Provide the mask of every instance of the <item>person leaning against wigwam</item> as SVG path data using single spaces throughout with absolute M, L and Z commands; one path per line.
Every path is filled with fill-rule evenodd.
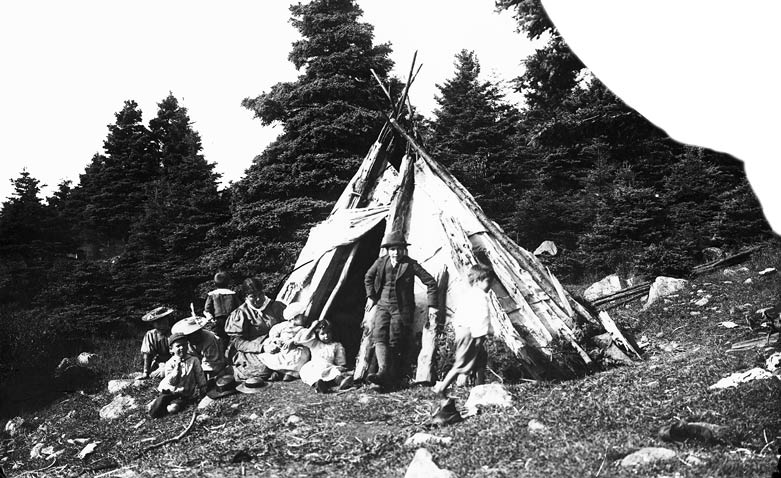
M 372 330 L 372 339 L 378 366 L 378 373 L 367 376 L 367 380 L 383 389 L 391 389 L 397 386 L 405 348 L 410 338 L 415 308 L 414 293 L 414 278 L 417 276 L 427 288 L 427 300 L 430 320 L 434 320 L 437 314 L 437 285 L 435 279 L 416 261 L 407 255 L 408 244 L 400 231 L 392 231 L 384 237 L 382 245 L 388 254 L 377 259 L 365 275 L 365 286 L 367 298 L 366 308 L 367 312 L 376 305 L 377 309 Z
M 170 334 L 170 329 L 169 318 L 175 309 L 164 306 L 160 306 L 146 313 L 142 318 L 143 322 L 151 323 L 153 328 L 147 331 L 142 339 L 141 352 L 143 360 L 142 369 L 142 378 L 161 378 L 163 375 L 162 365 L 171 357 L 168 341 Z
M 222 342 L 223 348 L 227 347 L 229 340 L 224 328 L 226 320 L 230 314 L 241 305 L 241 301 L 236 293 L 232 290 L 227 288 L 229 277 L 226 272 L 217 272 L 214 277 L 214 282 L 216 289 L 210 291 L 207 295 L 204 307 L 204 314 L 209 321 L 210 326 L 206 326 L 219 337 Z
M 494 277 L 490 267 L 482 264 L 476 264 L 471 267 L 467 274 L 468 280 L 471 286 L 462 298 L 453 318 L 452 322 L 455 333 L 455 352 L 454 364 L 441 383 L 434 387 L 435 394 L 442 398 L 446 398 L 447 389 L 459 374 L 474 374 L 475 385 L 482 385 L 485 380 L 485 371 L 487 364 L 487 352 L 485 346 L 486 337 L 493 334 L 488 293 L 491 287 Z
M 180 333 L 172 333 L 169 339 L 170 349 L 172 356 L 164 365 L 164 376 L 158 387 L 160 394 L 150 405 L 150 414 L 154 419 L 169 413 L 176 413 L 186 406 L 190 402 L 195 400 L 206 392 L 207 384 L 199 359 L 187 353 L 187 339 L 185 335 Z
M 188 346 L 188 353 L 198 358 L 201 362 L 201 366 L 208 381 L 212 384 L 220 376 L 233 374 L 232 368 L 227 362 L 222 344 L 219 339 L 213 332 L 203 329 L 203 325 L 207 320 L 202 317 L 197 317 L 191 316 L 175 323 L 171 330 L 173 334 L 181 334 L 186 336 L 189 347 Z
M 247 278 L 242 285 L 243 291 L 246 297 L 245 302 L 232 312 L 226 321 L 225 330 L 231 340 L 231 347 L 233 351 L 229 354 L 233 360 L 234 372 L 238 379 L 243 379 L 253 376 L 257 376 L 267 369 L 259 356 L 263 351 L 263 343 L 266 339 L 272 326 L 283 321 L 283 312 L 285 308 L 285 304 L 271 299 L 266 296 L 262 281 L 257 278 Z

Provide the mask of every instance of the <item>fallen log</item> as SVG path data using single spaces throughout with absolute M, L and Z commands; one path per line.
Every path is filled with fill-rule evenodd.
M 720 267 L 726 266 L 741 262 L 747 259 L 752 254 L 762 248 L 762 246 L 756 246 L 722 259 L 698 266 L 695 266 L 692 270 L 692 275 L 700 275 L 714 270 Z

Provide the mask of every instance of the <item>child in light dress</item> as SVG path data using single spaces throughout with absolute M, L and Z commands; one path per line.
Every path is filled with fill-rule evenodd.
M 434 392 L 441 398 L 446 398 L 448 388 L 459 374 L 474 373 L 476 386 L 485 382 L 485 370 L 487 363 L 487 352 L 485 348 L 486 336 L 493 334 L 490 318 L 489 298 L 488 294 L 493 281 L 493 273 L 487 265 L 477 264 L 470 268 L 467 275 L 471 287 L 466 293 L 452 320 L 455 333 L 456 350 L 454 364 L 443 380 L 434 388 Z
M 169 339 L 171 358 L 164 364 L 164 376 L 158 387 L 160 394 L 150 405 L 150 415 L 155 419 L 170 413 L 175 413 L 181 410 L 187 403 L 195 400 L 205 393 L 207 384 L 205 376 L 198 358 L 187 353 L 187 337 L 180 333 L 172 333 Z
M 311 355 L 311 360 L 302 367 L 299 373 L 303 382 L 315 388 L 318 393 L 328 393 L 336 385 L 340 391 L 349 388 L 353 385 L 352 373 L 346 369 L 346 357 L 345 350 L 341 343 L 335 341 L 332 324 L 324 320 L 313 325 L 296 339 L 309 348 Z
M 307 304 L 292 303 L 285 308 L 283 313 L 285 320 L 271 327 L 268 337 L 263 343 L 262 352 L 258 357 L 266 368 L 260 377 L 272 381 L 282 380 L 291 381 L 298 378 L 300 369 L 310 358 L 310 350 L 295 340 L 298 334 L 306 330 L 307 318 L 304 312 Z

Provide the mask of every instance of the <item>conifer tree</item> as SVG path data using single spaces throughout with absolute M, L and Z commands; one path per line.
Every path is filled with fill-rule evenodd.
M 280 124 L 284 132 L 261 155 L 255 158 L 244 178 L 232 187 L 232 221 L 218 233 L 226 239 L 226 247 L 211 256 L 207 263 L 210 268 L 233 266 L 239 273 L 268 275 L 273 283 L 292 265 L 310 227 L 325 217 L 375 138 L 385 119 L 379 111 L 388 109 L 387 101 L 372 76 L 371 68 L 385 81 L 392 66 L 390 45 L 373 45 L 373 26 L 358 21 L 363 12 L 353 0 L 315 0 L 291 6 L 292 22 L 303 37 L 294 43 L 288 59 L 302 72 L 296 81 L 279 83 L 257 97 L 245 99 L 243 103 L 264 125 Z

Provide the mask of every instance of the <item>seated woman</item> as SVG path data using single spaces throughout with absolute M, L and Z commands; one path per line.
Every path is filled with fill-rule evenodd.
M 315 324 L 299 336 L 298 340 L 309 348 L 311 355 L 311 360 L 300 369 L 300 377 L 303 382 L 315 388 L 318 393 L 328 393 L 332 386 L 338 385 L 339 390 L 350 388 L 353 384 L 352 374 L 346 370 L 346 357 L 345 350 L 341 343 L 334 340 L 333 327 L 331 323 L 326 320 Z
M 271 329 L 268 337 L 263 346 L 264 353 L 260 354 L 260 358 L 268 370 L 259 376 L 272 381 L 278 380 L 291 381 L 299 377 L 298 373 L 302 366 L 310 360 L 310 352 L 308 348 L 300 344 L 296 339 L 301 332 L 306 332 L 305 325 L 307 321 L 305 313 L 306 304 L 292 303 L 284 311 L 285 321 L 275 325 Z
M 241 380 L 251 377 L 256 377 L 266 373 L 267 369 L 259 357 L 263 352 L 263 343 L 267 338 L 272 326 L 283 321 L 282 313 L 285 307 L 283 303 L 271 300 L 264 293 L 263 283 L 257 278 L 247 278 L 242 285 L 243 291 L 246 297 L 246 301 L 231 313 L 225 324 L 225 331 L 231 340 L 231 351 L 228 355 L 232 358 L 235 376 Z

